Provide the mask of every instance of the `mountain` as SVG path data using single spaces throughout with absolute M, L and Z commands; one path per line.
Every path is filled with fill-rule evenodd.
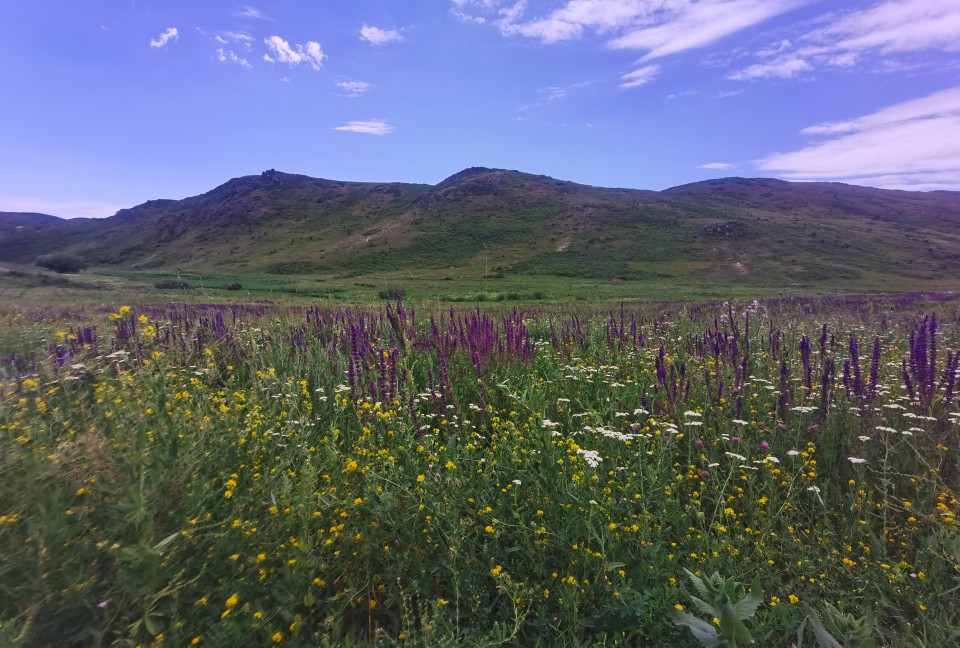
M 38 228 L 63 223 L 64 219 L 58 217 L 40 213 L 24 212 L 0 212 L 0 231 L 15 229 L 19 227 L 24 228 Z
M 77 255 L 93 266 L 157 273 L 181 271 L 227 276 L 309 276 L 335 281 L 406 276 L 437 279 L 557 279 L 695 284 L 706 282 L 735 286 L 787 286 L 848 291 L 871 289 L 908 290 L 960 285 L 960 192 L 905 192 L 829 183 L 794 183 L 769 179 L 725 178 L 654 191 L 594 187 L 503 169 L 469 168 L 433 185 L 331 181 L 273 171 L 234 179 L 204 194 L 181 200 L 153 200 L 100 220 L 62 221 L 45 227 L 0 230 L 0 261 L 30 263 L 37 255 L 60 251 Z

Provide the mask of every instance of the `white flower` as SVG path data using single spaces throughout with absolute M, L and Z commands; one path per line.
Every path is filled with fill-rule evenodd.
M 515 485 L 520 486 L 522 482 L 518 479 L 515 479 L 511 482 Z
M 856 457 L 850 457 L 846 458 L 852 463 L 855 464 L 859 464 L 866 463 L 867 460 L 862 458 Z
M 801 454 L 799 450 L 793 449 L 792 449 L 787 452 L 787 456 L 795 457 Z
M 585 450 L 581 448 L 577 450 L 577 454 L 581 455 L 590 467 L 597 467 L 602 461 L 601 455 L 596 451 Z

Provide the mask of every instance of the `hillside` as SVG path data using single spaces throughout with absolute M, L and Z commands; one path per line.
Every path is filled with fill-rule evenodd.
M 91 266 L 157 274 L 179 272 L 241 277 L 307 277 L 333 283 L 375 278 L 374 286 L 388 281 L 501 280 L 505 285 L 570 280 L 668 285 L 711 284 L 751 288 L 829 291 L 960 289 L 960 192 L 901 192 L 831 183 L 793 183 L 768 179 L 725 178 L 681 186 L 660 192 L 592 187 L 514 171 L 471 167 L 435 185 L 341 182 L 271 171 L 234 179 L 204 194 L 181 200 L 154 200 L 101 220 L 63 221 L 51 226 L 0 231 L 0 262 L 30 263 L 37 255 L 60 251 L 81 255 Z
M 29 212 L 6 212 L 0 211 L 0 231 L 14 229 L 20 227 L 34 228 L 45 227 L 52 225 L 64 223 L 64 219 L 46 214 Z

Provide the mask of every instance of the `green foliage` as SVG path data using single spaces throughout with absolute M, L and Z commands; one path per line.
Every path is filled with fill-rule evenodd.
M 167 279 L 156 282 L 153 288 L 164 290 L 186 290 L 192 287 L 189 283 L 181 279 Z
M 753 616 L 763 600 L 763 593 L 756 579 L 748 594 L 743 593 L 741 584 L 732 579 L 725 579 L 717 572 L 702 579 L 685 569 L 686 573 L 699 597 L 688 595 L 698 611 L 717 621 L 713 623 L 708 622 L 677 609 L 671 610 L 671 616 L 677 625 L 687 627 L 702 645 L 708 648 L 734 648 L 754 643 L 752 636 L 743 621 Z
M 124 307 L 0 309 L 0 645 L 152 645 L 242 645 L 570 645 L 790 645 L 810 605 L 821 616 L 806 621 L 800 639 L 866 646 L 955 645 L 960 613 L 950 602 L 960 584 L 959 478 L 953 449 L 960 443 L 960 408 L 939 389 L 931 412 L 918 412 L 904 390 L 901 364 L 912 322 L 932 304 L 915 298 L 781 301 L 755 304 L 625 304 L 621 339 L 619 304 L 580 308 L 540 303 L 514 311 L 510 304 L 454 309 L 467 331 L 485 317 L 494 335 L 461 344 L 447 305 L 418 303 L 406 326 L 391 326 L 385 306 L 368 307 L 249 303 L 212 304 L 207 291 L 223 289 L 223 280 L 190 274 L 205 303 Z M 829 380 L 829 408 L 804 385 L 799 343 L 803 335 L 816 341 L 824 322 L 838 343 L 826 342 L 822 361 L 844 366 L 847 334 L 883 341 L 877 395 L 865 408 L 836 375 Z M 939 361 L 960 343 L 955 299 L 937 302 Z M 698 344 L 719 325 L 721 337 L 751 349 L 747 368 Z M 506 318 L 528 330 L 537 355 L 525 360 L 504 338 Z M 784 416 L 778 400 L 780 364 L 787 363 L 792 404 Z M 665 612 L 683 596 L 675 577 L 690 585 L 689 610 L 672 618 Z M 311 283 L 243 283 L 260 294 Z M 752 590 L 719 574 L 760 575 Z M 370 299 L 383 281 L 358 288 Z M 84 342 L 84 328 L 100 336 Z
M 83 259 L 78 256 L 60 253 L 38 256 L 34 262 L 38 266 L 49 269 L 62 274 L 74 274 L 80 272 L 86 265 Z
M 797 633 L 797 648 L 801 648 L 806 626 L 809 625 L 820 648 L 875 648 L 876 644 L 873 635 L 875 630 L 874 621 L 870 612 L 864 618 L 858 618 L 850 614 L 843 613 L 829 603 L 824 603 L 824 616 L 822 620 L 814 609 L 808 605 L 804 606 L 807 613 Z

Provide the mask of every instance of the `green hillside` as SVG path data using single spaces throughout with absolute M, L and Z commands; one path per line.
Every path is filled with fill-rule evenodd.
M 440 299 L 507 297 L 589 298 L 596 296 L 618 297 L 638 293 L 654 296 L 940 290 L 960 289 L 960 193 L 891 191 L 831 183 L 790 183 L 777 180 L 730 178 L 685 185 L 660 192 L 592 187 L 514 171 L 471 167 L 434 186 L 330 181 L 272 171 L 231 180 L 203 195 L 180 200 L 154 200 L 101 220 L 67 221 L 45 226 L 0 230 L 0 262 L 30 264 L 38 255 L 60 252 L 81 256 L 95 272 L 149 282 L 174 275 L 215 288 L 229 281 L 312 296 L 341 292 L 401 289 Z

